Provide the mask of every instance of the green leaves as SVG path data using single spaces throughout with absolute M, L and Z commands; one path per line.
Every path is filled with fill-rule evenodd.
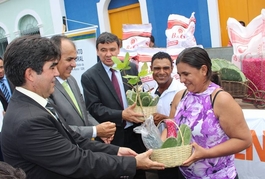
M 138 74 L 138 76 L 128 75 L 122 77 L 128 79 L 128 84 L 133 85 L 134 85 L 140 82 L 142 77 L 145 77 L 153 73 L 148 71 L 150 70 L 149 69 L 147 63 L 145 62 L 141 68 L 141 69 Z M 111 58 L 115 65 L 112 68 L 116 70 L 129 70 L 131 68 L 130 65 L 130 57 L 128 52 L 127 52 L 123 61 L 119 59 L 120 58 L 114 56 L 112 57 Z
M 135 103 L 136 101 L 138 106 L 142 106 L 141 105 L 145 107 L 150 106 L 156 106 L 158 102 L 159 98 L 159 96 L 157 95 L 153 97 L 149 92 L 137 92 L 137 93 L 133 90 L 127 90 L 126 95 L 127 101 L 129 105 L 131 105 Z M 139 97 L 136 96 L 140 96 L 141 104 L 139 100 Z
M 114 66 L 113 69 L 118 70 L 128 70 L 132 67 L 129 66 L 130 62 L 129 59 L 130 61 L 129 53 L 126 53 L 124 60 L 122 61 L 117 57 L 116 56 L 112 56 L 111 58 L 115 65 L 116 64 L 115 68 Z
M 161 148 L 167 148 L 179 146 L 176 144 L 178 143 L 176 138 L 172 137 L 169 137 L 169 139 L 168 137 L 162 145 Z
M 181 126 L 180 124 L 180 131 L 177 132 L 177 136 L 178 146 L 182 145 L 182 140 L 180 132 L 181 131 L 183 138 L 183 145 L 187 145 L 190 144 L 191 138 L 191 129 L 186 124 L 182 124 Z
M 163 143 L 161 148 L 175 147 L 178 146 L 185 145 L 189 145 L 191 141 L 191 129 L 186 124 L 182 124 L 179 129 L 177 133 L 177 138 L 171 137 L 167 138 L 164 143 Z M 181 130 L 181 135 L 180 133 Z
M 151 74 L 152 74 L 152 72 L 148 72 L 148 66 L 146 62 L 145 62 L 141 68 L 140 73 L 139 71 L 138 76 L 139 78 L 147 76 Z

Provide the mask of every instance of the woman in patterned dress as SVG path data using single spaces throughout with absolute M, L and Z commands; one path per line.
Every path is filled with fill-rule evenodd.
M 173 100 L 171 108 L 170 117 L 173 118 L 178 125 L 186 124 L 191 128 L 192 134 L 192 139 L 193 153 L 183 164 L 180 168 L 181 171 L 186 178 L 193 179 L 203 178 L 208 179 L 234 179 L 238 178 L 236 169 L 234 163 L 234 154 L 243 150 L 250 146 L 252 142 L 251 134 L 243 115 L 242 109 L 233 98 L 230 94 L 222 90 L 221 87 L 211 81 L 211 77 L 212 73 L 211 68 L 211 61 L 207 53 L 204 49 L 197 47 L 184 49 L 179 55 L 176 61 L 177 70 L 180 77 L 181 82 L 185 84 L 187 91 L 183 90 L 177 93 Z

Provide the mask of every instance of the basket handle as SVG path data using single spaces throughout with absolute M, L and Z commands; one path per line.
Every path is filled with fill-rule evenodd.
M 172 119 L 164 119 L 160 121 L 157 125 L 157 127 L 163 122 L 167 123 L 164 121 L 169 120 L 174 123 L 176 127 L 177 127 L 181 137 L 182 141 L 182 145 L 184 145 L 184 138 L 181 130 L 180 129 L 180 128 L 176 122 Z

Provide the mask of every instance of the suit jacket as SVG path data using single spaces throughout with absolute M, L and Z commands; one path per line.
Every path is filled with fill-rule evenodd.
M 122 113 L 123 107 L 119 100 L 119 98 L 108 75 L 105 70 L 101 62 L 99 62 L 82 74 L 81 81 L 82 86 L 84 91 L 84 95 L 87 109 L 94 118 L 100 123 L 107 121 L 110 121 L 116 123 L 116 130 L 113 141 L 110 143 L 121 146 L 124 146 L 124 130 L 122 122 Z M 131 69 L 125 71 L 126 74 L 133 75 L 137 75 L 138 71 L 135 64 L 131 63 Z M 125 92 L 129 89 L 129 85 L 124 85 Z M 127 79 L 122 78 L 124 83 L 127 83 Z
M 27 173 L 27 179 L 50 179 L 91 178 L 119 178 L 125 175 L 131 178 L 135 174 L 136 166 L 136 162 L 134 157 L 117 157 L 118 147 L 110 144 L 105 144 L 87 139 L 83 138 L 77 133 L 71 130 L 69 126 L 62 120 L 62 124 L 57 120 L 43 107 L 33 99 L 16 90 L 15 90 L 11 99 L 3 121 L 2 136 L 2 149 L 5 161 L 13 166 L 22 168 Z
M 70 76 L 67 80 L 70 87 L 75 97 L 80 109 L 80 110 L 82 114 L 82 117 L 68 94 L 65 90 L 61 83 L 57 80 L 56 81 L 54 91 L 50 98 L 57 107 L 59 112 L 62 116 L 66 122 L 74 131 L 78 132 L 82 136 L 86 138 L 92 138 L 93 130 L 93 126 L 100 124 L 90 115 L 86 109 L 85 103 L 84 100 L 77 83 L 74 77 Z
M 5 98 L 4 93 L 3 95 L 2 90 L 0 90 L 0 100 L 2 103 L 4 110 L 5 111 L 6 111 L 8 104 L 8 102 Z M 7 79 L 11 92 L 11 94 L 12 94 L 15 87 L 14 86 L 11 81 L 10 81 Z

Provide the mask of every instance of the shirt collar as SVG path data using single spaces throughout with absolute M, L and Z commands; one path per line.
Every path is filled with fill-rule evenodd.
M 63 80 L 63 79 L 57 76 L 56 78 L 62 85 L 63 82 L 67 82 L 67 80 Z
M 16 91 L 17 90 L 22 93 L 34 100 L 38 103 L 45 108 L 46 105 L 48 101 L 47 97 L 46 99 L 42 97 L 36 93 L 33 92 L 22 87 L 16 87 Z
M 4 81 L 3 82 L 7 80 L 6 75 L 4 75 L 4 76 L 0 81 Z

